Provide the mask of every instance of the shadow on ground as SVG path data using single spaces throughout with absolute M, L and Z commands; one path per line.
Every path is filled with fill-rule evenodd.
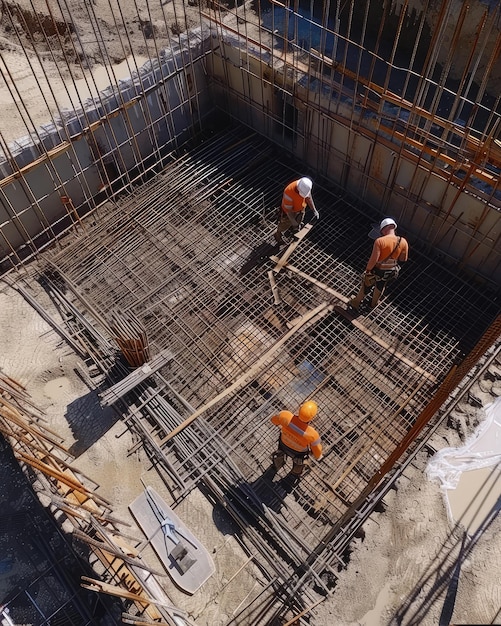
M 75 440 L 69 451 L 75 458 L 83 453 L 97 441 L 118 421 L 119 417 L 118 413 L 111 407 L 107 407 L 103 408 L 100 403 L 98 395 L 98 390 L 94 390 L 68 404 L 66 415 L 66 419 L 70 427 Z
M 279 513 L 288 494 L 292 492 L 298 481 L 296 477 L 289 474 L 275 481 L 276 472 L 272 466 L 253 482 L 242 481 L 230 487 L 223 495 L 226 504 L 214 508 L 213 520 L 220 531 L 226 534 L 235 534 L 238 528 L 235 524 L 228 524 L 228 516 L 221 514 L 223 510 L 231 513 L 232 517 L 237 517 L 241 525 L 251 525 L 257 528 L 266 523 L 269 512 Z

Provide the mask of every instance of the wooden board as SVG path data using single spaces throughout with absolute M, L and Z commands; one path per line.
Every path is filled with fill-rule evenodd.
M 273 269 L 274 272 L 278 273 L 286 264 L 289 258 L 292 254 L 296 248 L 307 235 L 313 227 L 315 225 L 312 223 L 308 223 L 297 233 L 293 236 L 293 240 L 288 246 L 276 265 Z
M 434 383 L 436 382 L 436 377 L 419 366 L 400 352 L 396 350 L 389 344 L 368 328 L 358 319 L 361 315 L 358 311 L 341 307 L 337 305 L 332 309 L 349 321 L 358 329 L 393 356 L 398 359 L 409 367 L 413 369 L 418 373 Z
M 182 521 L 152 487 L 147 486 L 144 492 L 129 505 L 129 509 L 149 541 L 173 582 L 181 589 L 190 595 L 196 592 L 201 586 L 215 571 L 215 566 L 209 553 L 201 543 L 185 525 Z

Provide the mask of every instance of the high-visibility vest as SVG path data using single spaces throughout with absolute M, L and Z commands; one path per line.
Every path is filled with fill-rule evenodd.
M 288 184 L 283 193 L 281 208 L 286 213 L 295 212 L 293 213 L 298 213 L 305 209 L 306 205 L 305 199 L 297 192 L 297 187 L 298 179 Z
M 322 455 L 322 447 L 319 433 L 310 425 L 300 420 L 298 416 L 294 415 L 289 411 L 282 411 L 271 418 L 272 423 L 281 427 L 281 440 L 284 445 L 298 452 L 307 452 L 310 448 L 316 459 Z

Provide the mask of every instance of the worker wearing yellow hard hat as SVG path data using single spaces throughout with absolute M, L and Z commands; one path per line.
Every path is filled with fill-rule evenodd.
M 305 461 L 311 452 L 318 461 L 322 458 L 322 446 L 319 433 L 308 423 L 317 415 L 318 409 L 316 402 L 310 400 L 303 403 L 300 407 L 297 415 L 285 410 L 272 417 L 271 422 L 281 428 L 278 449 L 273 455 L 273 463 L 275 470 L 279 470 L 285 463 L 285 456 L 292 457 L 293 466 L 291 472 L 294 476 L 300 476 L 303 472 Z

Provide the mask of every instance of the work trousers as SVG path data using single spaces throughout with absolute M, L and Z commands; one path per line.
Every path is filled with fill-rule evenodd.
M 371 302 L 371 309 L 377 306 L 379 300 L 383 294 L 387 283 L 388 283 L 396 279 L 398 272 L 396 271 L 381 270 L 376 267 L 373 271 L 375 278 L 364 274 L 359 291 L 356 297 L 349 301 L 349 305 L 357 310 L 363 300 L 369 293 L 371 288 L 373 287 Z
M 305 210 L 295 213 L 293 212 L 289 213 L 285 213 L 282 209 L 279 221 L 277 231 L 277 235 L 280 235 L 290 229 L 294 230 L 294 232 L 298 232 L 304 219 L 305 214 Z
M 276 470 L 280 469 L 285 463 L 285 457 L 288 456 L 292 458 L 293 463 L 292 474 L 298 476 L 302 474 L 304 468 L 305 462 L 309 455 L 309 450 L 303 452 L 295 451 L 284 444 L 279 437 L 278 450 L 273 455 L 273 463 Z

